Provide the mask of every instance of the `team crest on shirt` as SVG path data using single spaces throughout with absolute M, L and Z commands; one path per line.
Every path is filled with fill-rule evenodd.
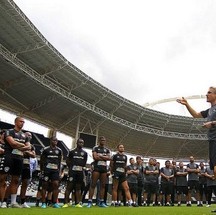
M 5 167 L 4 170 L 6 172 L 7 172 L 11 169 L 9 167 Z
M 46 181 L 46 183 L 49 179 L 50 178 L 46 176 L 45 178 L 44 176 L 44 181 Z
M 57 150 L 55 150 L 55 154 L 59 154 L 59 151 Z
M 24 140 L 25 138 L 26 137 L 24 133 L 22 134 L 21 135 L 21 136 Z
M 84 152 L 81 152 L 81 155 L 84 156 Z
M 68 179 L 70 182 L 73 181 L 73 177 L 69 177 L 69 179 Z

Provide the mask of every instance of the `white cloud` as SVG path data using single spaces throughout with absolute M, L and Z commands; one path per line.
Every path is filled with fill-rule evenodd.
M 14 0 L 48 40 L 69 60 L 84 72 L 110 89 L 131 100 L 140 104 L 166 98 L 181 96 L 186 96 L 205 93 L 210 85 L 215 85 L 214 80 L 216 65 L 215 61 L 216 47 L 216 16 L 215 12 L 216 6 L 216 2 L 211 0 L 201 1 L 203 0 L 156 0 L 152 1 L 142 0 L 111 0 L 107 1 L 95 0 L 45 0 Z

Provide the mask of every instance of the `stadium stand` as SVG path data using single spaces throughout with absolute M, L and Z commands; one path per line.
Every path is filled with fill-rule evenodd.
M 11 0 L 2 0 L 0 3 L 0 26 L 1 30 L 0 39 L 0 108 L 25 117 L 48 127 L 53 128 L 74 138 L 78 137 L 78 133 L 81 132 L 99 136 L 106 136 L 108 147 L 114 151 L 117 144 L 124 143 L 127 152 L 134 154 L 140 154 L 144 157 L 173 158 L 187 158 L 192 154 L 198 159 L 208 159 L 208 147 L 206 133 L 200 126 L 203 120 L 180 116 L 172 115 L 149 109 L 126 99 L 114 92 L 108 89 L 87 75 L 70 62 L 54 47 L 47 40 L 15 3 Z

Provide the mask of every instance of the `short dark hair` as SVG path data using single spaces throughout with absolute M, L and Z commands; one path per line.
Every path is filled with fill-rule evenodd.
M 116 148 L 118 149 L 120 145 L 125 146 L 121 143 L 119 143 Z
M 141 159 L 142 159 L 141 156 L 136 156 L 136 160 Z
M 99 141 L 103 139 L 106 139 L 105 136 L 100 136 L 99 139 Z
M 78 138 L 76 143 L 77 143 L 81 141 L 83 141 L 83 142 L 85 141 L 81 138 Z

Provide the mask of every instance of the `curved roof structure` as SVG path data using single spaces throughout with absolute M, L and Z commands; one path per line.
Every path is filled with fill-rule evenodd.
M 77 131 L 93 134 L 106 136 L 108 147 L 114 150 L 118 143 L 123 143 L 127 152 L 139 154 L 145 157 L 151 156 L 165 158 L 187 158 L 192 154 L 198 159 L 208 159 L 208 147 L 206 135 L 206 131 L 201 128 L 202 120 L 196 120 L 188 117 L 176 116 L 163 113 L 151 110 L 126 99 L 103 86 L 81 71 L 74 65 L 66 59 L 51 45 L 12 0 L 2 0 L 0 3 L 0 26 L 1 30 L 0 39 L 0 107 L 18 114 L 20 114 L 39 123 L 55 129 L 75 138 Z
M 174 98 L 170 98 L 159 100 L 154 102 L 148 103 L 146 103 L 142 106 L 147 107 L 153 107 L 154 105 L 167 103 L 175 101 L 179 98 L 177 97 L 172 97 Z M 186 99 L 202 99 L 207 97 L 204 95 L 191 95 L 193 96 L 188 96 L 184 98 Z

